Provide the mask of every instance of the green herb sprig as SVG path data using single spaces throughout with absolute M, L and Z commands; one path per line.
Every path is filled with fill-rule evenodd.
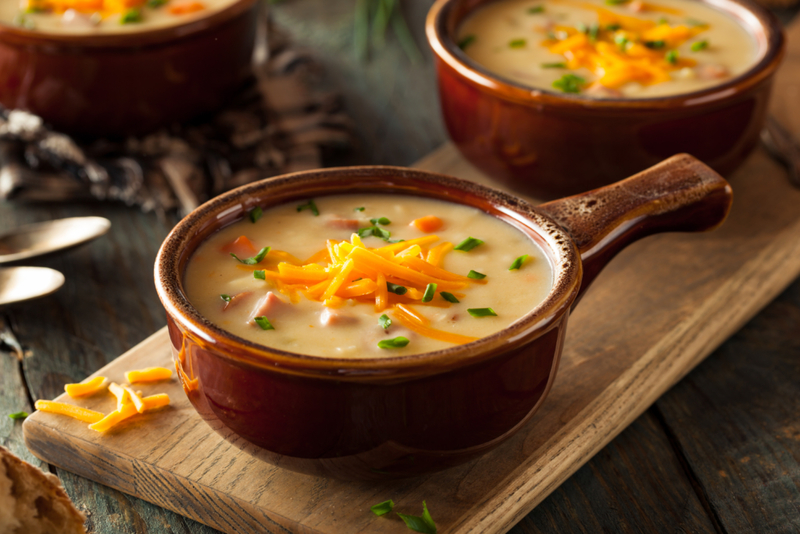
M 467 311 L 472 317 L 479 318 L 491 316 L 497 316 L 497 313 L 491 308 L 469 308 Z
M 392 500 L 388 500 L 374 505 L 369 509 L 377 516 L 381 516 L 386 514 L 392 511 L 394 507 L 394 503 Z
M 472 270 L 471 269 L 467 275 L 468 278 L 475 279 L 482 279 L 486 278 L 486 275 L 482 273 Z
M 513 270 L 519 270 L 525 261 L 529 256 L 530 255 L 525 254 L 515 259 L 512 263 L 508 270 L 510 271 Z
M 249 213 L 249 218 L 251 222 L 255 224 L 261 217 L 263 213 L 262 207 L 256 206 Z
M 23 420 L 29 416 L 28 412 L 23 411 L 19 411 L 21 412 L 17 412 L 9 414 L 7 416 L 13 420 Z
M 416 532 L 419 532 L 425 534 L 436 534 L 437 528 L 427 508 L 425 500 L 423 502 L 423 511 L 422 516 L 418 516 L 408 515 L 396 512 L 399 517 L 403 520 L 408 528 Z
M 234 253 L 229 254 L 241 263 L 247 265 L 254 265 L 260 263 L 266 256 L 270 252 L 271 247 L 264 247 L 253 257 L 241 259 Z
M 125 24 L 138 23 L 142 22 L 143 18 L 142 13 L 140 8 L 136 7 L 130 9 L 124 13 L 120 18 L 120 24 Z
M 297 213 L 307 209 L 311 211 L 314 216 L 319 216 L 320 213 L 313 199 L 309 199 L 306 204 L 298 205 L 296 209 Z
M 392 293 L 399 295 L 403 295 L 407 292 L 407 288 L 401 285 L 391 283 L 387 282 L 387 290 Z
M 433 283 L 428 283 L 422 297 L 422 302 L 426 303 L 431 301 L 435 295 L 436 290 L 439 284 Z
M 268 330 L 275 330 L 274 326 L 271 323 L 267 317 L 264 316 L 254 317 L 254 322 L 263 330 L 267 331 Z
M 446 292 L 442 291 L 444 292 L 440 292 L 441 297 L 445 300 L 452 303 L 459 303 L 460 301 L 452 293 Z
M 468 252 L 481 245 L 484 244 L 484 241 L 473 237 L 468 237 L 454 247 L 454 250 Z
M 701 40 L 703 41 L 698 41 L 693 43 L 690 48 L 692 52 L 698 52 L 708 48 L 709 44 L 707 40 Z
M 559 89 L 563 92 L 568 93 L 580 93 L 582 87 L 586 82 L 585 78 L 572 74 L 565 74 L 559 79 L 553 82 L 552 84 L 554 88 Z
M 409 339 L 402 336 L 399 336 L 392 339 L 382 340 L 378 342 L 378 348 L 384 349 L 403 348 L 409 344 Z
M 385 330 L 389 328 L 392 324 L 392 320 L 385 314 L 384 314 L 379 317 L 378 321 L 380 326 Z

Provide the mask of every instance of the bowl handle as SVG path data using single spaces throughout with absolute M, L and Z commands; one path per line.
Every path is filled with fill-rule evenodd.
M 538 210 L 550 216 L 568 232 L 577 246 L 583 263 L 583 279 L 578 299 L 606 264 L 627 245 L 643 237 L 660 232 L 675 231 L 699 232 L 714 229 L 725 220 L 732 202 L 732 189 L 727 181 L 703 163 L 688 154 L 679 154 L 626 179 L 603 188 L 539 205 Z

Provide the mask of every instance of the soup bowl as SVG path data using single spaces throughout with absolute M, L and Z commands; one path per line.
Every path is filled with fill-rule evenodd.
M 514 189 L 545 199 L 578 193 L 619 180 L 677 153 L 690 153 L 724 175 L 733 171 L 756 146 L 766 113 L 774 74 L 784 52 L 784 37 L 780 23 L 767 10 L 746 0 L 700 0 L 730 15 L 754 36 L 758 50 L 756 63 L 745 72 L 725 82 L 703 90 L 653 98 L 599 98 L 528 87 L 496 75 L 467 57 L 457 44 L 455 36 L 460 23 L 478 8 L 493 0 L 437 0 L 427 16 L 426 33 L 435 57 L 442 112 L 450 137 L 465 157 L 478 168 Z
M 237 0 L 227 7 L 181 24 L 121 33 L 84 33 L 66 34 L 26 29 L 0 23 L 0 103 L 7 108 L 25 110 L 38 115 L 58 129 L 71 134 L 95 136 L 120 136 L 144 133 L 215 110 L 237 91 L 251 73 L 251 58 L 256 35 L 257 5 L 256 0 Z
M 690 156 L 680 155 L 617 184 L 536 207 L 507 193 L 443 175 L 404 168 L 374 166 L 331 169 L 297 173 L 246 185 L 207 202 L 182 220 L 165 239 L 155 262 L 156 288 L 165 310 L 177 373 L 192 404 L 214 430 L 250 454 L 285 468 L 311 474 L 347 479 L 372 479 L 406 477 L 447 468 L 485 453 L 513 435 L 536 412 L 554 382 L 570 310 L 603 266 L 624 246 L 648 234 L 665 231 L 704 231 L 718 226 L 726 216 L 732 200 L 731 188 L 722 177 Z M 501 331 L 476 341 L 439 351 L 406 356 L 344 359 L 304 355 L 263 346 L 233 335 L 202 317 L 187 296 L 182 278 L 196 248 L 215 231 L 245 217 L 256 205 L 263 208 L 335 194 L 375 191 L 438 199 L 474 207 L 511 225 L 541 246 L 553 270 L 553 286 L 542 302 L 530 302 L 530 311 Z

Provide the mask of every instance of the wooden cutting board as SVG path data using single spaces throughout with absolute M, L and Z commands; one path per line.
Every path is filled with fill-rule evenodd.
M 349 483 L 300 475 L 254 460 L 217 436 L 194 412 L 177 381 L 141 386 L 144 393 L 168 392 L 173 404 L 163 412 L 136 417 L 104 436 L 89 430 L 84 423 L 37 411 L 24 422 L 25 441 L 32 452 L 44 461 L 177 512 L 228 533 L 290 532 L 330 534 L 410 532 L 396 516 L 375 517 L 369 510 L 370 505 L 393 498 L 399 511 L 418 515 L 425 499 L 441 533 L 500 533 L 508 530 L 800 274 L 800 190 L 790 187 L 785 171 L 759 149 L 731 179 L 736 198 L 730 217 L 722 228 L 710 234 L 672 234 L 649 238 L 628 248 L 602 272 L 573 315 L 555 385 L 541 410 L 516 436 L 494 451 L 466 465 L 418 479 L 386 483 Z M 800 135 L 800 23 L 790 30 L 790 50 L 776 85 L 774 106 L 787 128 Z M 164 328 L 96 373 L 122 383 L 125 370 L 155 365 L 172 367 L 168 336 Z M 419 167 L 497 186 L 463 160 L 452 145 L 446 145 L 419 163 Z M 106 412 L 115 408 L 113 398 L 103 394 L 83 400 L 58 399 Z

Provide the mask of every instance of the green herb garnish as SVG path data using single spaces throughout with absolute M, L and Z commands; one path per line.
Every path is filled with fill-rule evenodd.
M 698 41 L 692 44 L 691 47 L 691 51 L 696 52 L 698 52 L 707 48 L 709 44 L 707 40 L 701 40 L 703 41 Z
M 35 22 L 27 17 L 25 13 L 18 13 L 14 18 L 12 22 L 13 26 L 24 28 L 30 30 L 35 29 Z
M 579 93 L 582 85 L 585 84 L 586 80 L 579 76 L 572 74 L 565 74 L 560 79 L 553 82 L 552 86 L 566 93 Z
M 254 318 L 255 323 L 263 330 L 274 330 L 275 328 L 267 318 L 263 316 L 259 316 Z
M 616 23 L 612 23 L 605 26 L 605 30 L 610 32 L 614 32 L 619 30 L 622 28 L 620 24 Z
M 527 13 L 530 14 L 537 14 L 542 13 L 545 11 L 545 7 L 541 5 L 533 7 L 527 9 Z
M 524 262 L 528 257 L 527 253 L 515 259 L 512 263 L 508 270 L 510 271 L 513 270 L 518 270 L 523 264 Z
M 458 47 L 462 50 L 463 50 L 468 46 L 477 40 L 475 35 L 468 35 L 461 39 L 458 43 Z
M 120 19 L 120 24 L 138 23 L 143 21 L 142 13 L 140 8 L 131 8 L 122 15 Z
M 605 4 L 606 3 L 608 5 L 620 5 L 628 2 L 630 0 L 606 0 Z
M 311 211 L 314 216 L 319 216 L 319 211 L 313 199 L 310 199 L 306 204 L 298 205 L 297 208 L 297 213 L 307 209 Z
M 384 240 L 384 241 L 391 242 L 389 239 L 391 235 L 391 232 L 377 226 L 373 226 L 360 229 L 356 232 L 358 236 L 364 238 L 374 236 Z
M 407 288 L 401 285 L 399 285 L 387 282 L 387 290 L 392 293 L 399 295 L 403 295 L 407 292 Z
M 21 411 L 20 412 L 12 413 L 7 416 L 13 420 L 22 420 L 29 416 L 28 412 Z
M 169 1 L 167 0 L 148 0 L 146 4 L 148 7 L 152 8 L 156 8 L 160 7 L 164 5 Z
M 465 251 L 465 252 L 470 251 L 475 248 L 483 244 L 485 242 L 473 237 L 469 237 L 465 239 L 454 248 L 454 250 Z
M 526 40 L 524 39 L 514 39 L 509 42 L 509 47 L 512 48 L 521 48 L 526 46 Z
M 353 211 L 361 212 L 365 211 L 365 207 L 355 207 Z
M 391 222 L 388 218 L 384 217 L 379 217 L 381 218 L 376 218 L 370 219 L 370 222 L 374 225 L 379 225 L 377 224 L 383 225 L 387 225 L 391 224 Z
M 559 62 L 555 63 L 544 63 L 540 66 L 543 68 L 548 69 L 554 68 L 563 69 L 567 68 L 567 64 L 562 62 Z
M 593 23 L 595 24 L 590 25 L 587 31 L 590 41 L 595 42 L 596 42 L 599 30 L 599 26 L 597 23 Z
M 384 314 L 379 317 L 378 321 L 380 326 L 384 329 L 388 329 L 391 325 L 392 324 L 392 320 L 385 314 Z M 377 514 L 380 515 L 382 514 Z
M 402 336 L 399 336 L 392 339 L 384 340 L 378 342 L 378 347 L 384 349 L 401 348 L 407 346 L 409 343 L 409 339 Z
M 496 312 L 491 308 L 470 308 L 466 311 L 472 316 L 478 318 L 490 316 L 497 316 Z
M 626 36 L 622 35 L 617 35 L 614 39 L 615 43 L 619 46 L 620 49 L 624 51 L 627 47 L 629 43 L 629 39 Z
M 468 278 L 475 279 L 483 279 L 487 276 L 485 274 L 472 270 L 470 270 L 467 276 Z
M 369 509 L 376 515 L 381 516 L 392 511 L 394 507 L 394 503 L 391 499 L 374 505 Z
M 678 60 L 678 51 L 676 50 L 671 50 L 666 53 L 665 58 L 666 61 L 671 64 L 676 64 Z
M 234 252 L 229 254 L 241 263 L 247 265 L 254 265 L 260 263 L 268 253 L 271 247 L 264 247 L 258 252 L 256 256 L 249 258 L 244 259 L 240 259 Z
M 435 283 L 428 283 L 422 297 L 422 302 L 430 302 L 433 298 L 435 294 L 438 285 Z
M 656 50 L 659 49 L 663 48 L 667 45 L 666 44 L 664 40 L 657 40 L 653 41 L 647 41 L 643 42 L 644 46 L 650 49 Z
M 409 529 L 425 534 L 436 534 L 437 530 L 436 526 L 427 508 L 425 501 L 423 501 L 423 512 L 422 517 L 403 514 L 397 512 L 397 514 L 405 523 Z
M 265 274 L 265 270 L 256 270 L 252 272 L 255 279 L 265 280 L 266 278 Z
M 451 293 L 447 292 L 442 291 L 444 292 L 440 292 L 441 297 L 445 300 L 452 303 L 457 303 L 461 302 Z
M 220 297 L 223 301 L 227 303 L 231 301 L 232 299 L 231 295 L 225 294 L 221 294 Z
M 263 209 L 258 206 L 255 206 L 249 213 L 249 217 L 252 223 L 256 223 L 261 217 L 263 213 Z

